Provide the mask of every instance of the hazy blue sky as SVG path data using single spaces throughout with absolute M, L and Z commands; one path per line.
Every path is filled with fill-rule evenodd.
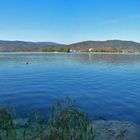
M 87 40 L 99 40 L 118 39 L 140 41 L 140 0 L 0 0 L 0 39 L 9 40 L 18 40 L 41 41 L 52 41 L 60 43 L 70 43 Z

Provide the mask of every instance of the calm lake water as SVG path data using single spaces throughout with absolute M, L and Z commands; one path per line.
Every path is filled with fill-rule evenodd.
M 68 96 L 76 100 L 76 103 L 82 111 L 86 111 L 91 119 L 95 119 L 102 118 L 109 120 L 122 120 L 134 122 L 140 124 L 140 54 L 91 54 L 85 53 L 81 54 L 63 53 L 0 53 L 0 107 L 15 108 L 19 113 L 23 115 L 29 111 L 39 111 L 48 116 L 50 111 L 52 102 L 56 100 L 61 99 Z M 30 63 L 27 65 L 26 63 Z

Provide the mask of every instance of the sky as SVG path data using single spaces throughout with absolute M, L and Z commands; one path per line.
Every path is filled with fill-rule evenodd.
M 115 39 L 126 40 L 130 40 L 140 42 L 140 0 L 0 0 L 0 40 L 12 40 L 35 41 L 42 41 L 62 43 L 69 44 L 82 41 L 91 40 L 110 40 Z

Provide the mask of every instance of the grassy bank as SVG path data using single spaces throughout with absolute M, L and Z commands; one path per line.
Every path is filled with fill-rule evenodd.
M 33 117 L 29 115 L 30 116 L 25 119 L 21 119 L 23 120 L 18 123 L 21 118 L 15 117 L 12 113 L 5 109 L 1 109 L 0 112 L 0 140 L 94 140 L 95 134 L 93 127 L 90 124 L 90 122 L 86 113 L 82 112 L 79 111 L 75 106 L 73 101 L 68 98 L 64 99 L 64 100 L 56 102 L 52 105 L 52 108 L 49 120 L 42 119 L 38 113 L 35 113 Z

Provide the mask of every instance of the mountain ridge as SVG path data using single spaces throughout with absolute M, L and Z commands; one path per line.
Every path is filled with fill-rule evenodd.
M 126 50 L 131 50 L 140 51 L 140 44 L 139 42 L 123 40 L 115 40 L 97 41 L 91 41 L 93 40 L 79 42 L 71 44 L 61 44 L 53 42 L 40 42 L 22 41 L 17 40 L 13 41 L 5 40 L 0 40 L 0 50 L 1 52 L 6 51 L 41 51 L 50 48 L 56 49 L 57 48 L 70 48 L 71 50 L 84 51 L 88 51 L 90 49 L 109 49 Z

